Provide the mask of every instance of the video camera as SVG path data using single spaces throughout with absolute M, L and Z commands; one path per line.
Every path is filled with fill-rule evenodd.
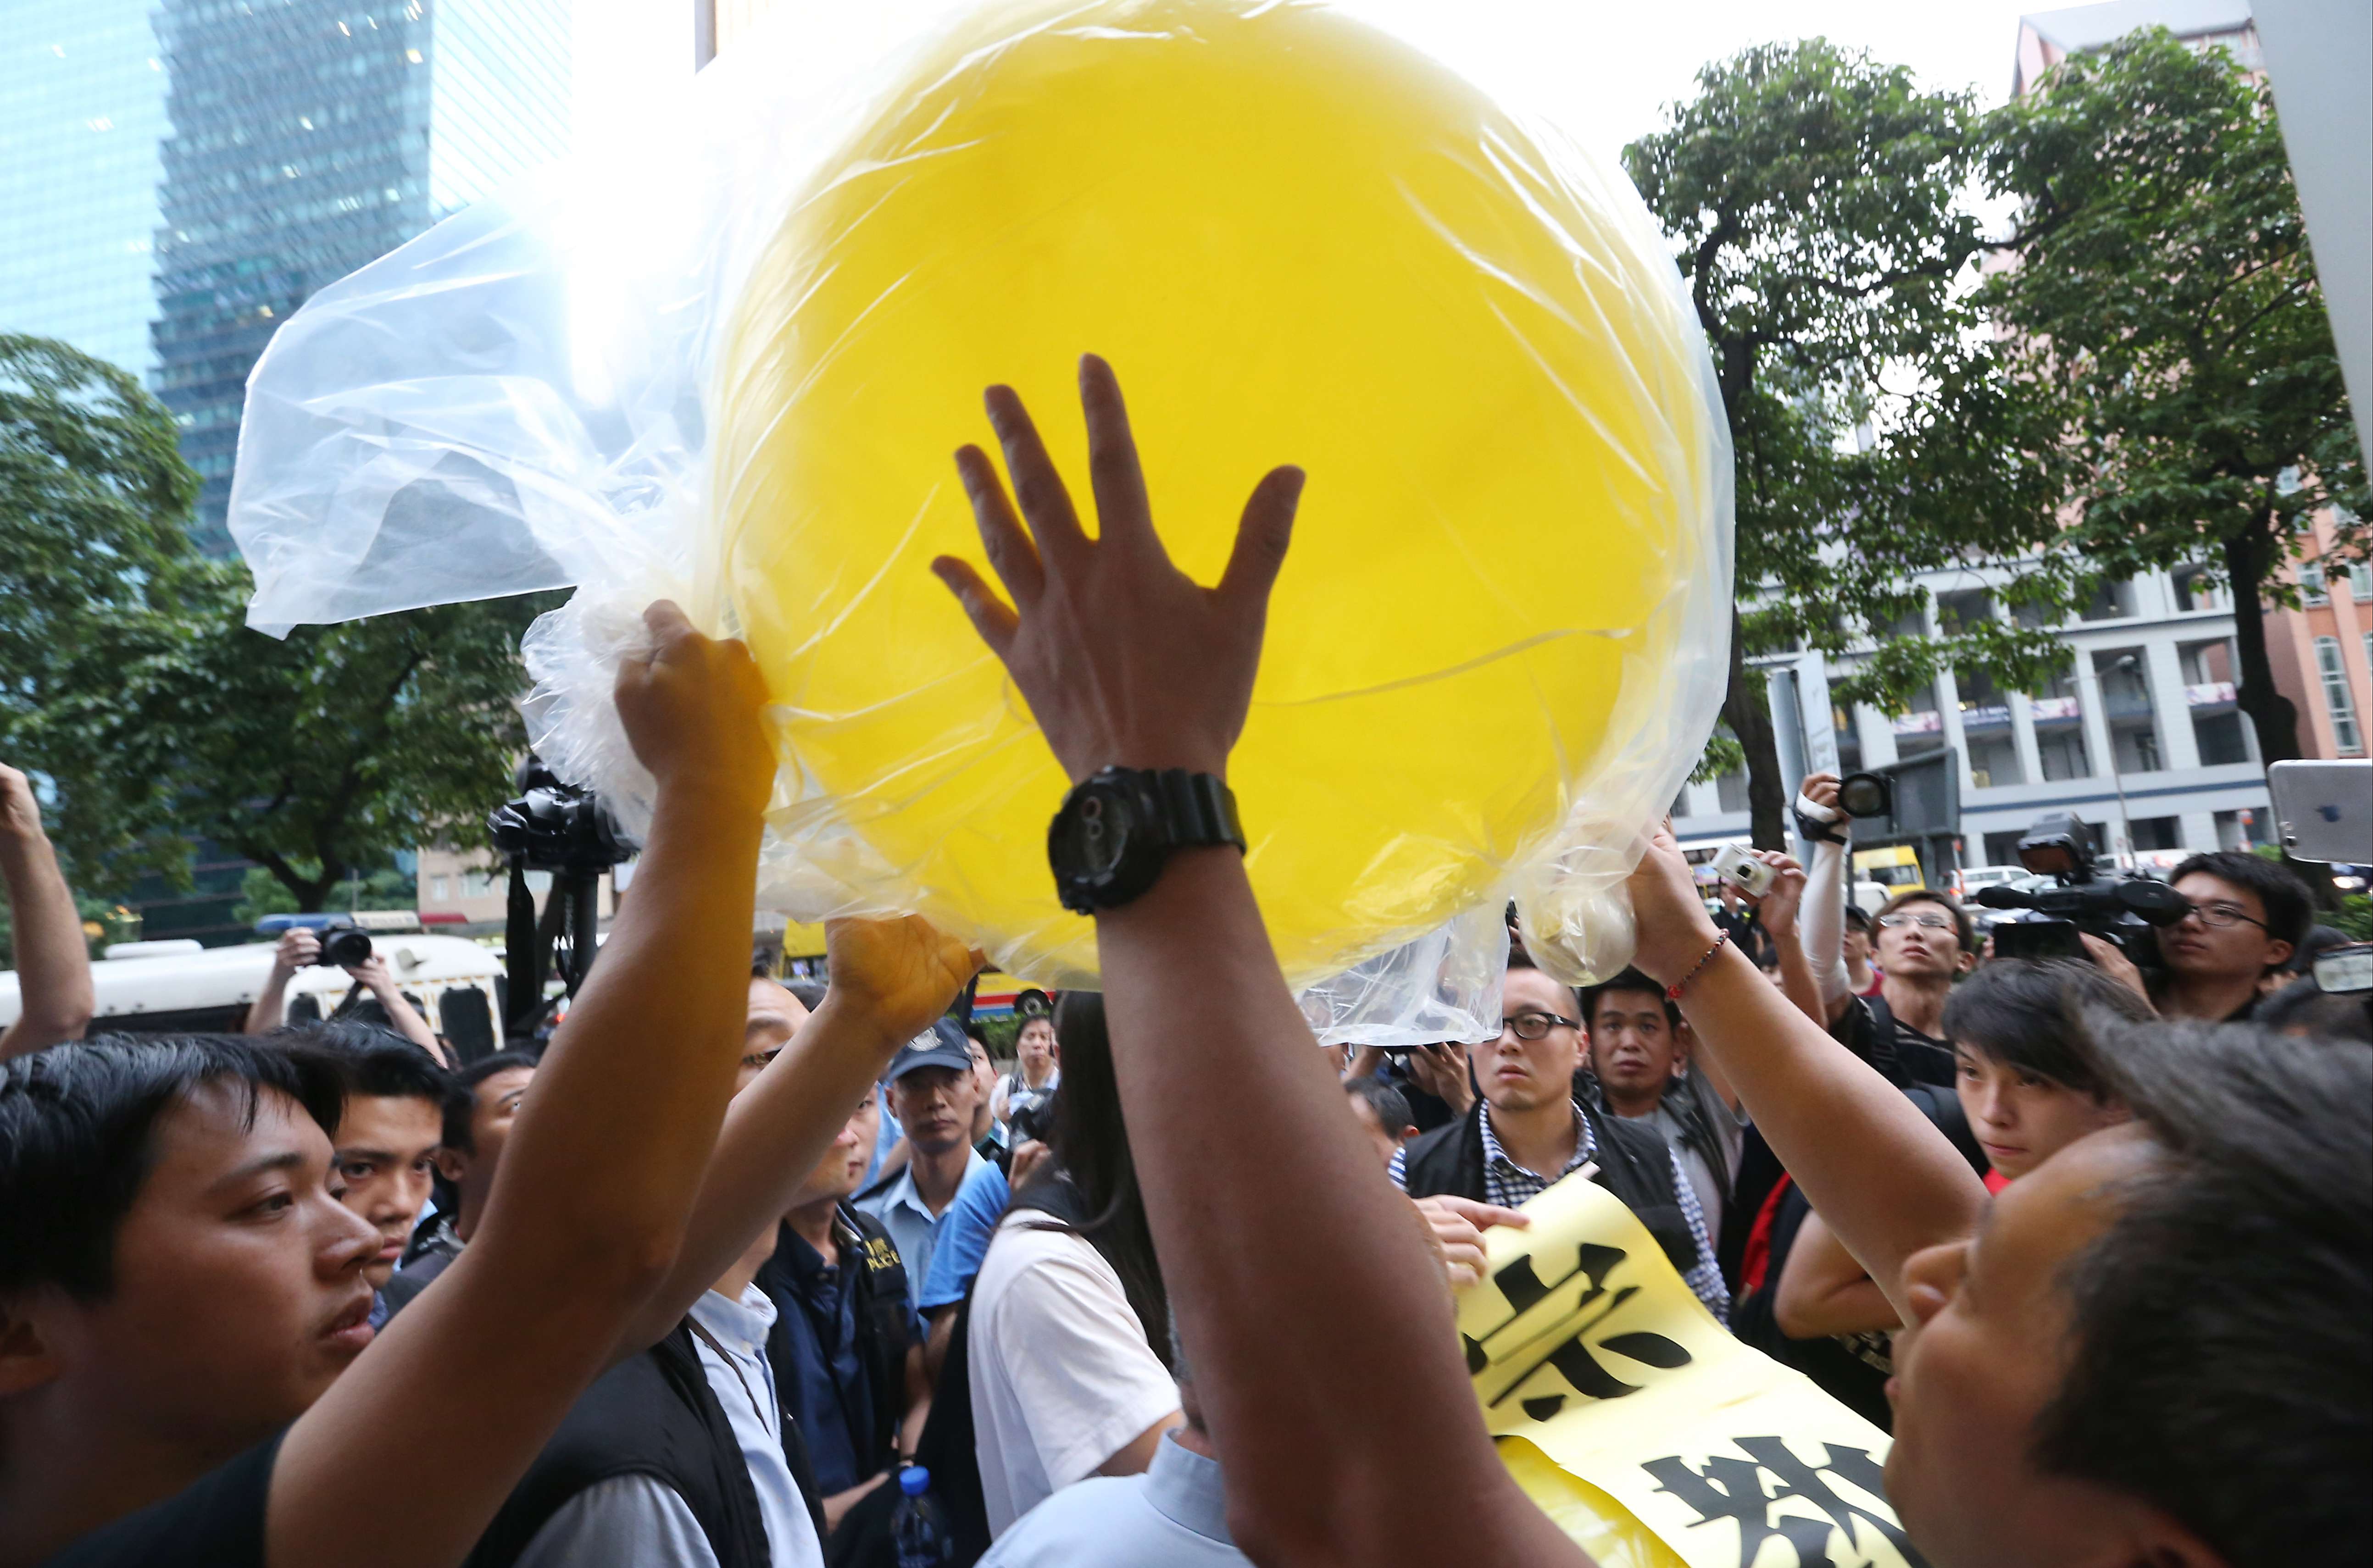
M 2054 876 L 2059 886 L 2034 891 L 2001 886 L 1980 889 L 1974 901 L 1987 908 L 2029 911 L 2026 917 L 1995 924 L 1991 932 L 1997 958 L 2087 958 L 2079 934 L 2095 935 L 2118 946 L 2140 970 L 2163 968 L 2155 931 L 2180 923 L 2191 910 L 2188 901 L 2165 883 L 2132 875 L 2101 877 L 2081 826 L 2065 814 L 2039 819 L 2016 845 L 2019 861 L 2031 874 Z
M 591 792 L 566 784 L 531 752 L 516 774 L 520 796 L 491 811 L 486 821 L 493 844 L 506 858 L 510 872 L 507 918 L 507 1039 L 517 1044 L 532 1039 L 557 999 L 545 999 L 546 981 L 556 973 L 570 998 L 582 987 L 598 945 L 598 887 L 601 877 L 631 858 L 639 849 Z M 540 917 L 526 876 L 531 872 L 551 873 L 554 886 Z

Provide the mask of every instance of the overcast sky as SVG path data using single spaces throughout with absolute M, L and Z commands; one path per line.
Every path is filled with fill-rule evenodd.
M 1625 143 L 1660 125 L 1662 106 L 1689 95 L 1698 67 L 1755 43 L 1819 35 L 1911 67 L 1926 87 L 1975 88 L 1988 106 L 2004 101 L 2011 79 L 2018 16 L 2043 6 L 1996 0 L 1356 0 L 1350 8 L 1390 20 L 1414 39 L 1450 54 L 1475 48 L 1490 55 L 1491 70 L 1550 104 L 1568 129 L 1609 161 Z M 579 0 L 577 77 L 580 117 L 689 74 L 691 0 Z M 905 0 L 779 0 L 802 30 L 813 27 L 817 47 L 836 48 L 844 17 L 900 8 Z

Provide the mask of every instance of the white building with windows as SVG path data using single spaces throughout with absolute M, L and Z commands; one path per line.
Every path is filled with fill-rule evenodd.
M 1829 685 L 1859 661 L 1808 653 L 1766 658 L 1783 766 L 1853 772 L 1950 747 L 1960 769 L 1964 865 L 2015 864 L 2016 842 L 2039 817 L 2063 811 L 2094 827 L 2098 843 L 2112 852 L 2197 851 L 2272 842 L 2268 792 L 2253 731 L 2236 705 L 2232 615 L 2223 590 L 2203 591 L 2191 570 L 2151 574 L 2107 586 L 2085 615 L 2060 629 L 2071 656 L 2059 679 L 2035 693 L 2003 691 L 1982 677 L 1945 671 L 1900 714 L 1833 703 Z M 1743 773 L 1687 786 L 1676 804 L 1676 830 L 1684 842 L 1747 838 L 1749 826 Z M 1929 575 L 1932 604 L 1922 623 L 1900 628 L 1904 634 L 1935 633 L 1940 617 L 1963 622 L 2007 613 L 1994 592 L 2012 574 L 2005 568 L 1978 566 Z

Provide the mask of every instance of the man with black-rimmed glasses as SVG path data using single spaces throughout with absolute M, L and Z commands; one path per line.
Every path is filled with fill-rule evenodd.
M 2157 934 L 2166 970 L 2151 1000 L 2164 1016 L 2215 1022 L 2246 1020 L 2259 999 L 2261 979 L 2288 958 L 2310 924 L 2313 903 L 2305 883 L 2281 864 L 2247 852 L 2222 851 L 2193 855 L 2178 865 L 2170 883 L 2192 906 L 2192 914 Z
M 1502 1030 L 1497 1040 L 1469 1048 L 1480 1098 L 1463 1118 L 1419 1137 L 1395 1156 L 1388 1171 L 1410 1197 L 1454 1196 L 1510 1207 L 1519 1206 L 1563 1177 L 1580 1171 L 1624 1202 L 1655 1237 L 1693 1290 L 1719 1318 L 1727 1313 L 1728 1298 L 1697 1197 L 1666 1142 L 1653 1128 L 1602 1115 L 1573 1098 L 1572 1086 L 1586 1038 L 1575 993 L 1517 957 L 1503 981 Z

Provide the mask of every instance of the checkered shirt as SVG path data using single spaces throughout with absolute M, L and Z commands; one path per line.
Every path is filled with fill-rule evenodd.
M 1501 1207 L 1518 1207 L 1596 1157 L 1596 1139 L 1589 1121 L 1577 1102 L 1573 1106 L 1576 1134 L 1574 1153 L 1556 1177 L 1546 1177 L 1523 1167 L 1510 1158 L 1496 1136 L 1488 1103 L 1482 1106 L 1479 1119 L 1487 1201 Z M 1699 1262 L 1685 1273 L 1684 1281 L 1718 1320 L 1726 1321 L 1730 1300 L 1694 1190 L 1677 1156 L 1668 1153 L 1677 1201 L 1698 1250 Z M 1396 1151 L 1388 1170 L 1396 1184 L 1406 1189 L 1406 1150 Z

